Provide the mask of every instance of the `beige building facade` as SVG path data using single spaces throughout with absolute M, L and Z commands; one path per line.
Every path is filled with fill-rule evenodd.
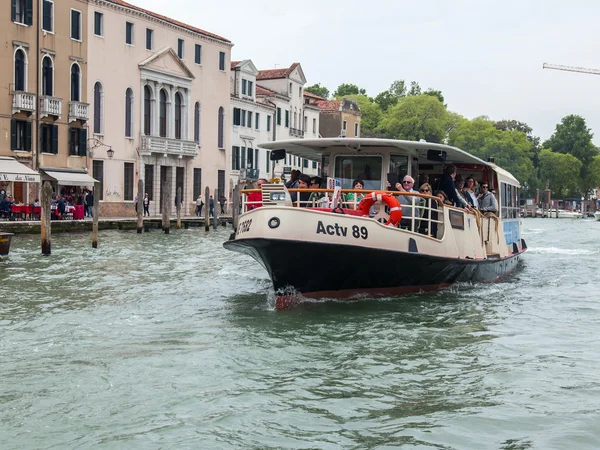
M 5 44 L 0 51 L 0 85 L 4 87 L 4 95 L 0 95 L 0 156 L 11 157 L 26 166 L 42 174 L 42 178 L 52 183 L 56 193 L 61 189 L 60 181 L 46 173 L 76 173 L 85 175 L 88 165 L 86 147 L 89 106 L 85 87 L 87 82 L 87 0 L 12 0 L 2 2 L 0 18 L 0 37 Z M 0 189 L 13 196 L 16 201 L 32 203 L 39 194 L 39 183 L 26 183 L 0 180 Z
M 193 213 L 193 200 L 208 186 L 212 194 L 216 188 L 220 195 L 228 196 L 230 124 L 230 56 L 232 44 L 229 40 L 118 0 L 90 0 L 88 15 L 88 51 L 93 56 L 88 65 L 89 77 L 86 92 L 91 101 L 89 141 L 88 148 L 91 155 L 91 175 L 101 183 L 100 202 L 101 215 L 126 216 L 135 214 L 134 201 L 137 195 L 137 184 L 140 179 L 144 182 L 144 191 L 149 194 L 151 215 L 158 214 L 165 206 L 161 202 L 163 189 L 170 192 L 169 211 L 174 210 L 177 187 L 182 189 L 183 214 Z
M 310 99 L 311 103 L 321 110 L 320 121 L 320 133 L 323 138 L 339 137 L 360 138 L 360 121 L 361 115 L 359 106 L 355 100 L 344 98 L 340 100 L 331 100 L 321 99 L 313 94 Z

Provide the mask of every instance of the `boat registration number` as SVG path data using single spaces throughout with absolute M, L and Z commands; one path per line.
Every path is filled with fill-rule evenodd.
M 239 224 L 237 234 L 241 234 L 249 231 L 252 221 L 252 219 L 249 219 L 244 221 Z
M 351 236 L 357 239 L 362 239 L 366 240 L 368 237 L 368 229 L 364 226 L 358 227 L 360 226 L 355 225 L 350 228 L 346 226 L 341 226 L 337 223 L 333 224 L 325 224 L 321 221 L 318 221 L 317 225 L 316 234 L 323 234 L 333 236 L 343 236 L 341 237 Z

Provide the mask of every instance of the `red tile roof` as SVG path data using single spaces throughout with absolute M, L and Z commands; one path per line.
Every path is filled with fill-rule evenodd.
M 304 92 L 304 96 L 307 97 L 317 100 L 326 100 L 326 99 L 322 97 L 305 90 Z
M 256 95 L 273 95 L 277 93 L 275 92 L 257 85 L 256 86 L 255 91 Z
M 340 107 L 341 101 L 335 100 L 318 100 L 314 102 L 315 107 L 316 106 L 323 111 L 339 111 Z
M 231 43 L 231 41 L 223 37 L 192 26 L 176 20 L 139 7 L 121 0 L 106 0 L 111 3 L 135 10 L 146 14 L 157 19 L 164 21 L 196 33 L 215 39 L 219 40 L 224 42 Z
M 261 70 L 256 78 L 258 80 L 265 80 L 272 79 L 287 78 L 300 63 L 294 62 L 289 68 Z
M 231 61 L 231 70 L 235 69 L 235 67 L 242 61 Z

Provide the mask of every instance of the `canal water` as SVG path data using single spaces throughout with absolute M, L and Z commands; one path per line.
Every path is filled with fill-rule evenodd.
M 231 230 L 188 229 L 169 234 L 101 231 L 99 249 L 92 250 L 89 234 L 54 234 L 51 257 L 40 257 L 39 236 L 15 236 L 9 261 L 0 263 L 0 448 L 5 449 L 289 449 L 600 449 L 600 290 L 599 285 L 600 223 L 589 220 L 523 219 L 523 235 L 529 248 L 517 273 L 499 284 L 463 285 L 440 292 L 374 300 L 304 302 L 292 310 L 276 312 L 265 270 L 246 257 L 228 252 L 221 247 Z

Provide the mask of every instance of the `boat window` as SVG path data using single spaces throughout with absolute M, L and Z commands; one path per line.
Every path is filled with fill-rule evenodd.
M 518 187 L 502 182 L 500 184 L 500 193 L 501 215 L 502 219 L 514 219 L 518 217 L 519 201 L 519 192 Z
M 381 175 L 382 169 L 382 156 L 337 156 L 335 160 L 335 168 L 334 177 L 340 180 L 342 189 L 351 189 L 353 180 L 357 179 L 363 181 L 365 190 L 375 190 L 382 189 Z
M 402 180 L 405 175 L 408 174 L 408 156 L 404 155 L 394 155 L 390 155 L 390 160 L 389 173 L 393 173 L 397 174 L 398 180 Z
M 323 179 L 325 179 L 330 176 L 330 167 L 329 169 L 330 161 L 330 155 L 328 154 L 324 154 L 322 155 L 321 164 L 321 175 Z

